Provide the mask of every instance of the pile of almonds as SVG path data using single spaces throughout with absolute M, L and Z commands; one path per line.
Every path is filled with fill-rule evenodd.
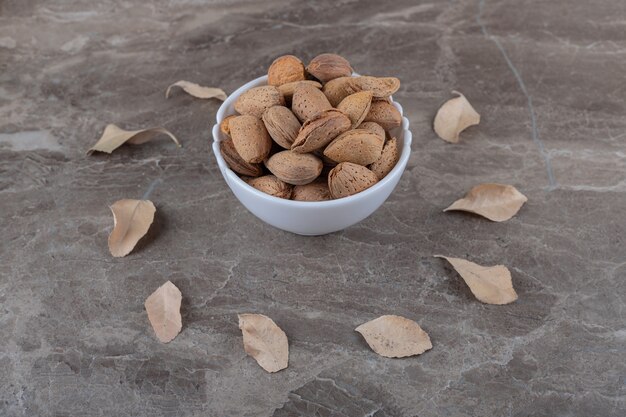
M 226 116 L 219 129 L 228 138 L 220 143 L 221 152 L 228 166 L 254 188 L 277 197 L 301 201 L 319 201 L 347 197 L 367 189 L 386 176 L 397 163 L 399 156 L 398 141 L 389 134 L 401 124 L 401 114 L 391 103 L 390 96 L 400 88 L 400 81 L 394 77 L 352 76 L 353 69 L 345 58 L 335 54 L 320 54 L 306 66 L 296 56 L 286 55 L 275 59 L 268 71 L 268 85 L 251 88 L 240 96 L 234 104 L 237 115 Z

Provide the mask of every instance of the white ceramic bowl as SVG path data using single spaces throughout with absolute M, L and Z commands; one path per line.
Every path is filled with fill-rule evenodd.
M 305 202 L 282 199 L 268 195 L 250 186 L 228 167 L 220 152 L 219 141 L 225 139 L 219 127 L 224 118 L 235 113 L 234 102 L 244 92 L 253 87 L 267 84 L 267 76 L 263 76 L 249 82 L 238 89 L 227 98 L 218 110 L 216 117 L 217 121 L 212 130 L 214 140 L 212 148 L 222 175 L 236 197 L 250 212 L 265 222 L 280 229 L 302 235 L 323 235 L 344 229 L 361 221 L 378 209 L 393 191 L 406 167 L 410 154 L 412 135 L 409 129 L 409 120 L 402 116 L 402 125 L 393 134 L 398 139 L 401 150 L 399 161 L 389 174 L 373 186 L 357 194 L 344 198 L 334 200 L 317 202 Z M 402 114 L 403 110 L 399 103 L 392 103 Z

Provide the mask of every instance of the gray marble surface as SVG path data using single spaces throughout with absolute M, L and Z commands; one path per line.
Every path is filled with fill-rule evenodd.
M 624 304 L 626 292 L 626 4 L 623 0 L 295 1 L 246 1 L 2 0 L 0 8 L 0 416 L 626 416 L 626 337 Z M 228 190 L 209 151 L 210 129 L 220 102 L 198 100 L 181 93 L 164 99 L 166 85 L 181 79 L 224 88 L 228 92 L 263 72 L 274 57 L 290 52 L 306 60 L 328 50 L 345 55 L 362 74 L 399 76 L 403 84 L 397 96 L 412 124 L 415 145 L 407 170 L 391 198 L 370 218 L 342 232 L 315 238 L 297 236 L 271 228 L 250 215 Z M 434 348 L 419 357 L 394 360 L 376 356 L 353 328 L 382 314 L 397 314 L 416 320 L 431 336 Z M 270 315 L 290 336 L 290 368 L 269 375 L 244 353 L 236 313 L 255 312 Z M 433 253 L 467 258 L 483 265 L 502 263 L 511 269 L 520 300 L 509 306 L 487 306 L 476 301 L 456 273 Z M 106 247 L 113 220 L 107 205 L 121 198 L 141 198 L 148 190 L 159 211 L 150 233 L 129 257 L 114 260 Z M 500 224 L 462 213 L 442 213 L 443 208 L 480 182 L 501 182 L 516 185 L 530 200 L 514 219 Z M 142 305 L 146 297 L 168 279 L 183 291 L 183 331 L 170 345 L 157 342 Z M 483 116 L 481 125 L 467 131 L 459 145 L 444 144 L 430 129 L 434 112 L 454 88 L 464 92 Z M 164 137 L 141 147 L 125 147 L 110 155 L 84 155 L 111 121 L 129 129 L 163 125 L 182 139 L 180 150 Z

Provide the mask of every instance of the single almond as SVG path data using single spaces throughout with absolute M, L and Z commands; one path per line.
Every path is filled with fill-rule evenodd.
M 303 185 L 296 185 L 293 190 L 292 195 L 292 200 L 299 201 L 322 201 L 331 200 L 330 193 L 326 179 L 319 179 L 311 183 Z
M 220 150 L 223 157 L 230 169 L 239 174 L 252 177 L 259 177 L 263 172 L 261 164 L 252 164 L 245 161 L 236 151 L 232 138 L 227 138 L 229 139 L 220 142 Z
M 322 90 L 325 95 L 332 106 L 336 107 L 343 99 L 349 95 L 359 91 L 360 90 L 355 90 L 350 81 L 353 78 L 348 76 L 346 77 L 341 77 L 333 79 L 325 84 Z
M 245 181 L 251 186 L 258 190 L 275 197 L 286 199 L 290 199 L 292 194 L 293 186 L 282 181 L 273 175 L 267 175 L 256 178 L 248 179 Z
M 282 105 L 285 103 L 282 95 L 276 87 L 272 86 L 261 86 L 252 88 L 241 94 L 235 102 L 234 107 L 236 111 L 242 115 L 251 115 L 260 118 L 266 109 L 278 105 Z
M 272 141 L 262 121 L 256 117 L 249 115 L 238 116 L 230 120 L 229 125 L 230 131 L 234 146 L 237 152 L 243 160 L 249 163 L 257 163 L 261 162 L 269 155 L 272 145 Z
M 366 129 L 354 129 L 343 133 L 333 140 L 324 150 L 324 155 L 337 162 L 351 162 L 359 165 L 366 166 L 379 159 L 382 152 L 384 141 L 376 134 Z
M 387 131 L 389 131 L 401 125 L 402 120 L 402 116 L 396 107 L 389 103 L 382 101 L 376 101 L 371 103 L 370 109 L 364 120 L 365 121 L 376 122 Z
M 369 166 L 369 169 L 376 174 L 380 181 L 382 179 L 395 167 L 399 159 L 399 150 L 397 140 L 396 138 L 392 138 L 386 142 L 381 153 L 380 157 Z
M 220 124 L 220 131 L 225 135 L 229 137 L 230 137 L 230 130 L 229 123 L 232 118 L 236 117 L 236 115 L 230 115 L 223 119 L 223 120 Z
M 325 53 L 319 55 L 312 59 L 307 67 L 307 72 L 319 80 L 324 83 L 336 78 L 345 76 L 349 76 L 352 74 L 353 70 L 348 61 L 340 55 L 329 53 Z
M 316 118 L 309 120 L 303 124 L 291 148 L 294 152 L 301 153 L 308 153 L 324 147 L 340 134 L 350 129 L 351 123 L 350 119 L 341 111 L 334 109 L 330 109 L 319 114 Z
M 349 83 L 354 91 L 371 91 L 374 98 L 384 98 L 390 96 L 396 92 L 397 92 L 400 86 L 400 80 L 395 77 L 383 77 L 361 76 L 350 78 Z
M 305 80 L 306 76 L 304 64 L 296 57 L 292 55 L 284 55 L 274 60 L 268 70 L 268 85 L 278 86 L 291 82 Z
M 324 111 L 332 108 L 332 107 L 325 95 L 317 88 L 307 84 L 301 84 L 296 87 L 292 99 L 292 111 L 297 116 L 300 121 L 304 122 L 315 117 Z
M 312 154 L 308 153 L 304 154 L 286 150 L 277 153 L 271 156 L 265 163 L 269 171 L 281 180 L 289 184 L 296 185 L 300 185 L 307 184 L 315 180 L 321 173 L 323 166 L 321 159 Z
M 311 80 L 304 80 L 302 81 L 297 81 L 291 82 L 278 86 L 279 90 L 285 99 L 290 101 L 294 93 L 296 87 L 300 85 L 308 85 L 320 89 L 323 87 L 319 82 Z
M 366 167 L 348 162 L 344 162 L 339 164 L 331 170 L 328 177 L 328 181 L 330 193 L 333 198 L 343 198 L 360 192 L 372 186 L 378 181 L 378 177 Z
M 345 113 L 350 119 L 352 123 L 352 128 L 358 126 L 368 114 L 372 100 L 372 91 L 362 91 L 350 95 L 346 97 L 337 105 L 337 109 Z
M 293 142 L 297 136 L 301 126 L 299 121 L 289 108 L 282 106 L 274 106 L 265 111 L 262 117 L 265 127 L 272 138 L 277 144 L 286 149 L 290 149 Z
M 381 137 L 383 141 L 386 139 L 386 134 L 384 129 L 378 124 L 374 122 L 363 122 L 357 127 L 360 129 L 367 129 Z

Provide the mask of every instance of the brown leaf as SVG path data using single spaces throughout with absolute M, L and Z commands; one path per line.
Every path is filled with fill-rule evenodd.
M 488 267 L 482 266 L 463 259 L 447 257 L 438 255 L 434 257 L 446 259 L 462 277 L 476 298 L 483 303 L 501 305 L 511 303 L 517 299 L 517 295 L 513 287 L 510 271 L 504 265 L 499 265 Z
M 182 296 L 180 291 L 172 282 L 167 281 L 147 298 L 144 305 L 148 315 L 149 320 L 159 340 L 164 343 L 167 343 L 174 339 L 180 332 L 182 328 L 182 320 L 180 311 Z
M 464 211 L 474 213 L 496 222 L 502 222 L 508 220 L 514 216 L 528 199 L 514 187 L 510 185 L 491 183 L 485 183 L 474 187 L 462 198 L 457 201 L 442 211 Z
M 428 335 L 418 324 L 413 321 L 403 317 L 395 315 L 385 315 L 363 324 L 355 329 L 357 332 L 361 333 L 370 347 L 379 355 L 392 358 L 411 356 L 420 354 L 432 348 L 432 344 Z
M 449 100 L 441 106 L 436 115 L 434 121 L 434 130 L 440 138 L 448 142 L 455 143 L 459 141 L 459 133 L 470 126 L 479 124 L 480 120 L 480 115 L 474 109 L 464 95 L 456 91 L 451 92 L 459 96 Z
M 207 87 L 191 82 L 182 80 L 168 86 L 165 94 L 166 98 L 170 98 L 169 97 L 172 87 L 179 87 L 181 88 L 190 95 L 197 98 L 206 99 L 216 98 L 222 101 L 224 101 L 227 97 L 226 93 L 221 89 L 212 87 Z
M 147 232 L 154 219 L 154 215 L 156 210 L 154 204 L 148 200 L 142 200 L 124 199 L 116 202 L 110 207 L 114 217 L 114 227 L 108 239 L 108 243 L 111 254 L 115 257 L 123 257 L 130 253 L 138 242 Z
M 286 334 L 277 326 L 273 320 L 266 316 L 261 314 L 239 314 L 239 327 L 242 331 L 244 347 L 246 353 L 254 358 L 262 368 L 269 372 L 276 372 L 285 368 L 288 366 L 288 340 Z
M 113 124 L 106 125 L 106 127 L 101 137 L 95 145 L 87 151 L 87 155 L 97 151 L 104 152 L 109 154 L 120 146 L 125 143 L 136 145 L 144 143 L 161 134 L 164 134 L 168 136 L 180 147 L 181 145 L 175 136 L 167 130 L 159 127 L 132 131 L 127 131 L 120 128 Z

